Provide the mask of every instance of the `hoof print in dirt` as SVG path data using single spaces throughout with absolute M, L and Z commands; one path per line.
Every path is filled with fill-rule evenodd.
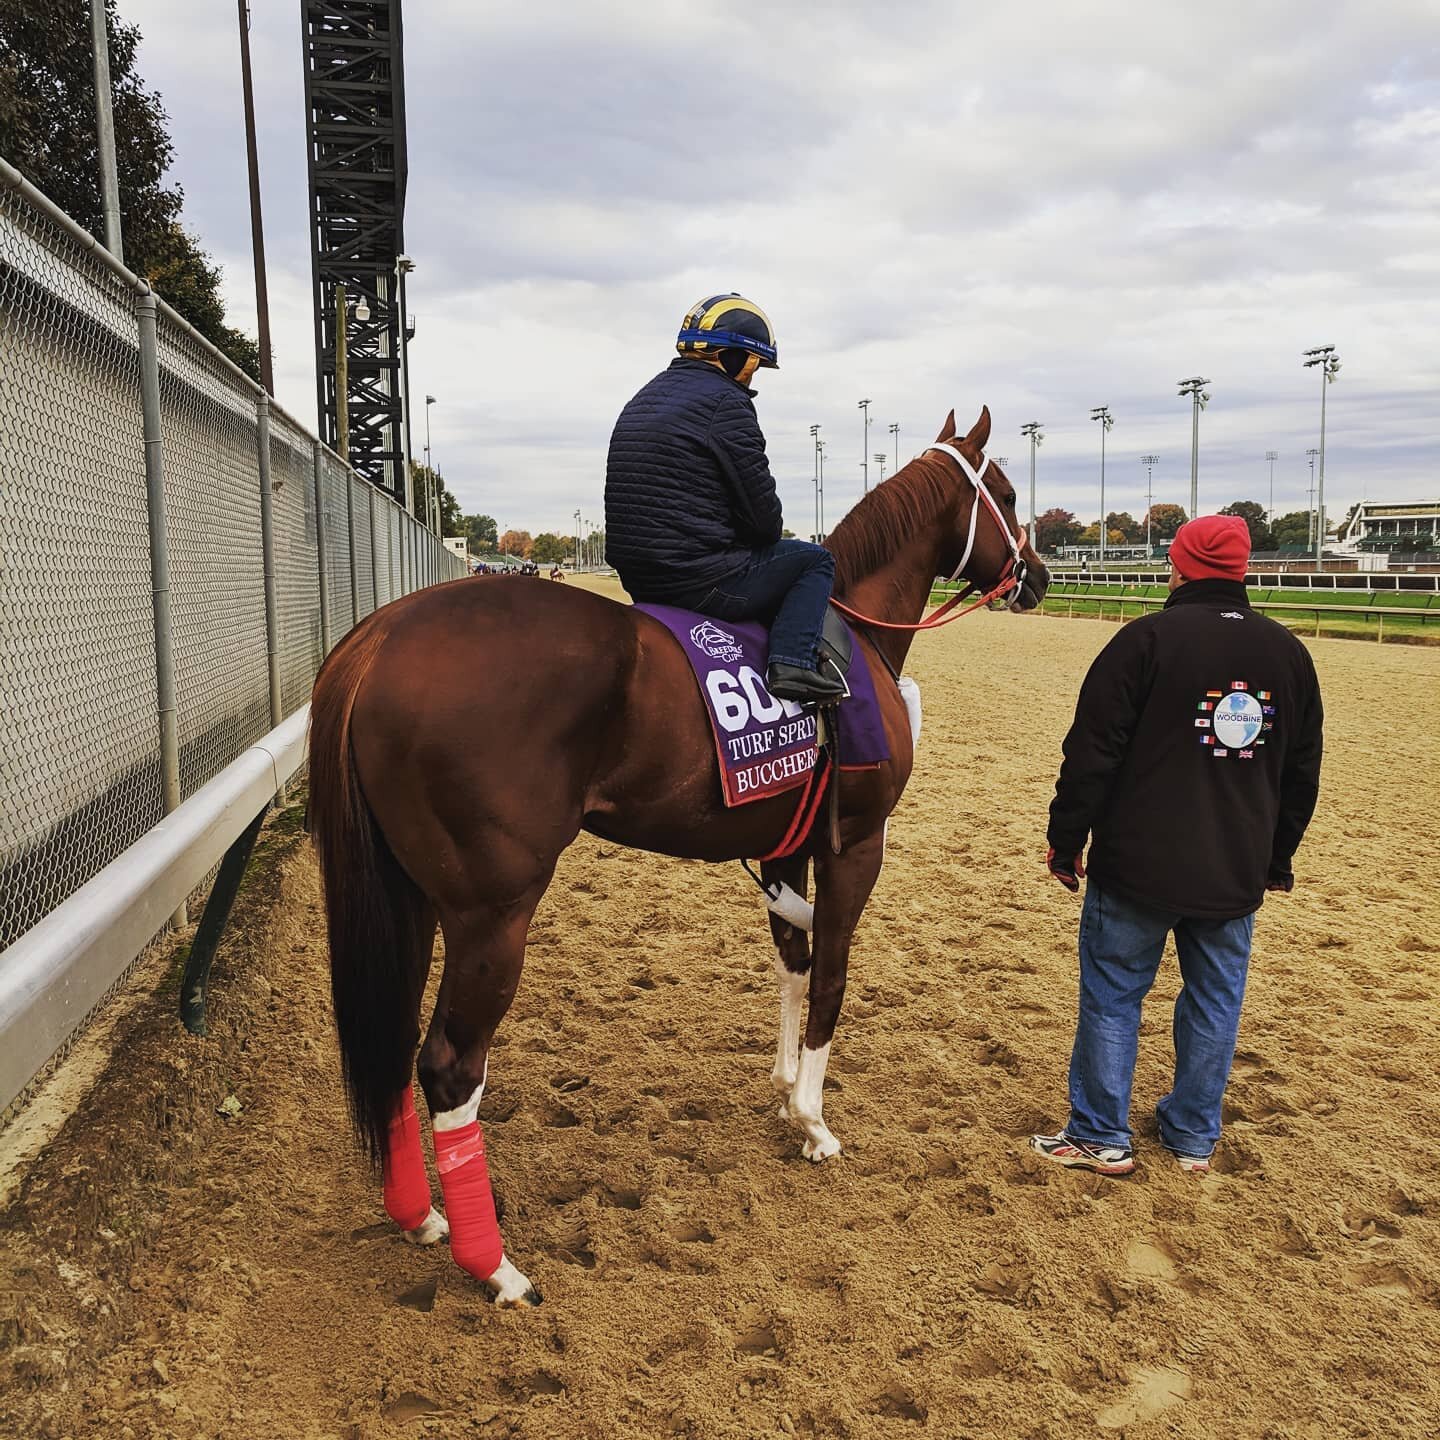
M 429 1313 L 433 1310 L 437 1291 L 437 1279 L 433 1277 L 401 1293 L 395 1299 L 395 1305 L 425 1313 Z

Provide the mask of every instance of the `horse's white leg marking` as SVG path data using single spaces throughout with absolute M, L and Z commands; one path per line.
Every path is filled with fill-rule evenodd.
M 435 1113 L 432 1118 L 433 1129 L 441 1131 L 455 1130 L 475 1121 L 488 1079 L 488 1056 L 481 1081 L 464 1105 L 451 1110 Z
M 779 989 L 780 1005 L 780 1025 L 772 1077 L 772 1089 L 782 1097 L 780 1118 L 788 1118 L 787 1101 L 796 1082 L 803 1007 L 808 987 L 808 975 L 792 973 L 786 967 L 778 950 L 774 964 Z
M 428 1246 L 448 1237 L 450 1232 L 448 1222 L 444 1215 L 432 1205 L 428 1215 L 421 1225 L 412 1230 L 401 1232 L 404 1239 L 409 1243 L 422 1246 Z
M 830 1048 L 828 1043 L 818 1049 L 804 1048 L 801 1052 L 797 1076 L 788 1104 L 789 1116 L 807 1136 L 802 1152 L 803 1157 L 817 1163 L 840 1153 L 842 1145 L 823 1122 L 823 1086 Z
M 534 1289 L 527 1277 L 502 1255 L 500 1265 L 484 1282 L 494 1294 L 495 1304 L 504 1307 L 516 1307 L 535 1303 L 526 1298 L 534 1293 Z M 488 1077 L 488 1057 L 482 1080 L 463 1105 L 451 1110 L 437 1113 L 433 1117 L 433 1128 L 438 1131 L 448 1131 L 458 1129 L 475 1121 Z M 432 1218 L 439 1218 L 448 1235 L 448 1223 L 432 1211 L 432 1215 L 420 1229 L 427 1228 Z
M 500 1265 L 486 1281 L 487 1286 L 493 1291 L 495 1304 L 503 1308 L 527 1307 L 539 1301 L 531 1298 L 535 1293 L 534 1288 L 528 1278 L 506 1258 L 502 1257 Z

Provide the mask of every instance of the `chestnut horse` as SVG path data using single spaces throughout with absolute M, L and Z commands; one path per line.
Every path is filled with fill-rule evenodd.
M 491 1042 L 519 986 L 528 926 L 561 854 L 582 829 L 610 841 L 679 857 L 724 861 L 770 853 L 788 829 L 797 803 L 793 792 L 730 809 L 724 806 L 709 718 L 685 654 L 658 622 L 642 612 L 572 587 L 522 587 L 481 576 L 415 593 L 384 607 L 354 629 L 328 658 L 314 686 L 310 746 L 310 825 L 322 866 L 337 1026 L 351 1111 L 359 1136 L 382 1169 L 386 1209 L 410 1238 L 426 1244 L 450 1234 L 453 1258 L 506 1304 L 539 1302 L 528 1280 L 503 1256 L 477 1118 Z M 953 411 L 933 447 L 868 494 L 833 531 L 837 600 L 874 623 L 858 627 L 856 661 L 871 666 L 891 755 L 877 770 L 845 774 L 840 800 L 840 853 L 833 853 L 824 824 L 794 858 L 762 865 L 764 879 L 805 894 L 810 860 L 816 868 L 812 937 L 772 914 L 782 1015 L 772 1082 L 810 1160 L 823 1161 L 841 1149 L 822 1116 L 822 1081 L 843 998 L 851 937 L 882 865 L 885 824 L 912 772 L 912 729 L 897 677 L 937 575 L 961 575 L 982 591 L 1009 584 L 1011 609 L 1033 608 L 1049 580 L 1018 522 L 1011 483 L 983 454 L 991 423 L 986 409 L 968 435 L 956 438 Z M 437 920 L 445 938 L 443 979 L 417 1067 L 430 1111 L 446 1216 L 433 1209 L 410 1082 Z

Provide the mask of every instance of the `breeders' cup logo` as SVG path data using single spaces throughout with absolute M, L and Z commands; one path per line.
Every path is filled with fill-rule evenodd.
M 707 619 L 693 627 L 690 632 L 691 642 L 706 655 L 723 663 L 735 663 L 744 659 L 744 652 L 735 641 L 735 637 Z
M 1251 695 L 1247 681 L 1231 681 L 1228 691 L 1210 690 L 1197 706 L 1200 713 L 1195 722 L 1196 728 L 1206 732 L 1199 737 L 1202 744 L 1212 747 L 1212 752 L 1218 759 L 1234 753 L 1241 759 L 1254 759 L 1254 747 L 1265 745 L 1264 733 L 1273 727 L 1274 704 L 1262 704 L 1272 699 L 1270 692 L 1262 690 Z

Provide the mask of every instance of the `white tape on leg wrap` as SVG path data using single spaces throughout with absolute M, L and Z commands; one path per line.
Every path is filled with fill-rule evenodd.
M 788 885 L 782 882 L 770 886 L 765 892 L 765 903 L 768 909 L 791 925 L 808 933 L 813 930 L 813 906 L 802 898 Z

